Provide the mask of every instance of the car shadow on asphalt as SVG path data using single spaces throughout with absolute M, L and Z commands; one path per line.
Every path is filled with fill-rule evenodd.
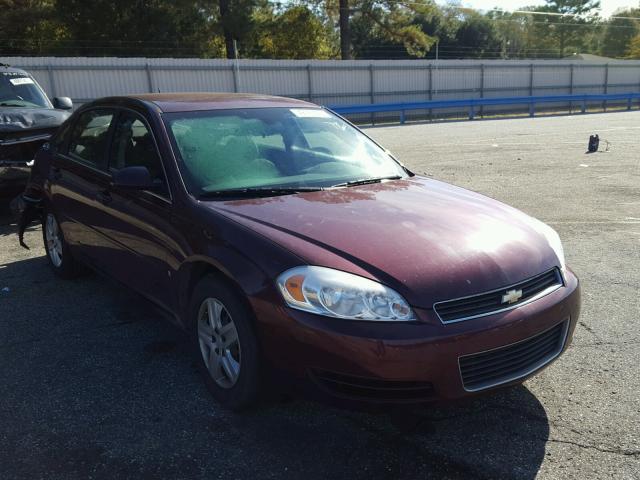
M 422 406 L 397 408 L 375 413 L 340 409 L 306 400 L 269 401 L 250 411 L 235 415 L 222 409 L 209 397 L 190 356 L 184 333 L 164 320 L 149 303 L 117 284 L 92 273 L 73 281 L 62 281 L 51 273 L 41 250 L 34 249 L 31 258 L 22 261 L 0 256 L 0 288 L 9 287 L 0 293 L 0 384 L 3 392 L 0 404 L 0 463 L 7 478 L 268 478 L 450 478 L 535 478 L 545 455 L 545 445 L 549 436 L 549 422 L 543 405 L 524 385 L 449 407 Z M 0 237 L 0 251 L 13 239 Z M 3 232 L 9 235 L 11 229 L 3 225 Z M 32 231 L 32 242 L 40 232 Z

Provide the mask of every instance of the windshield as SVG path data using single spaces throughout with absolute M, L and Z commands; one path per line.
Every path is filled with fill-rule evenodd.
M 378 178 L 404 178 L 408 174 L 389 154 L 351 125 L 325 110 L 317 108 L 257 108 L 165 114 L 165 119 L 181 158 L 179 163 L 189 190 L 197 196 L 222 190 L 264 188 L 288 188 L 295 189 L 326 188 L 349 182 Z
M 52 108 L 47 98 L 40 88 L 31 77 L 21 72 L 7 71 L 0 71 L 0 107 L 7 106 L 16 107 L 39 108 Z

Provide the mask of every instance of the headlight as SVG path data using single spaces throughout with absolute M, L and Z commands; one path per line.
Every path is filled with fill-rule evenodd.
M 325 267 L 311 266 L 301 266 L 286 271 L 278 277 L 277 283 L 286 303 L 293 308 L 331 317 L 356 320 L 389 321 L 410 321 L 415 319 L 414 313 L 404 298 L 393 290 L 377 282 L 355 275 Z
M 563 278 L 565 278 L 565 258 L 562 243 L 558 234 L 554 229 L 545 224 L 544 234 L 550 246 L 556 254 L 560 267 Z

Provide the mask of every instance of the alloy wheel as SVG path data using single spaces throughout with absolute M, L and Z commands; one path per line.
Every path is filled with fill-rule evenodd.
M 241 365 L 241 348 L 235 324 L 230 314 L 222 302 L 215 298 L 206 298 L 201 304 L 198 315 L 198 340 L 203 360 L 209 373 L 218 386 L 228 389 L 234 386 L 239 377 Z
M 48 213 L 46 219 L 45 225 L 46 247 L 51 261 L 55 267 L 61 267 L 63 259 L 62 246 L 62 238 L 58 223 L 53 214 Z

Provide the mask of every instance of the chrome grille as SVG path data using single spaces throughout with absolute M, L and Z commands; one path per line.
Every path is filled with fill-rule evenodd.
M 489 292 L 472 296 L 436 303 L 433 308 L 443 323 L 454 322 L 489 315 L 520 306 L 548 293 L 559 287 L 563 284 L 559 270 L 555 268 L 546 272 L 519 283 Z M 504 296 L 510 292 L 516 292 L 521 296 L 515 301 L 511 303 L 504 302 Z
M 510 345 L 479 353 L 459 357 L 459 366 L 464 388 L 469 391 L 477 391 L 524 377 L 544 366 L 559 355 L 565 343 L 568 321 L 564 321 L 556 326 L 528 339 Z

